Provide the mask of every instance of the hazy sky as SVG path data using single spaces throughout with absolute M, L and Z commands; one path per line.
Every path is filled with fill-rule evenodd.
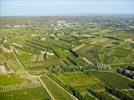
M 134 14 L 134 0 L 0 0 L 0 7 L 1 7 L 0 11 L 0 15 L 3 16 L 33 16 L 58 15 L 63 15 L 80 14 L 87 14 L 92 13 L 99 14 L 103 13 L 108 14 Z

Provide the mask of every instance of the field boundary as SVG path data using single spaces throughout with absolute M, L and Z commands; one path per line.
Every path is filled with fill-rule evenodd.
M 71 94 L 66 90 L 54 81 L 49 77 L 46 75 L 44 76 L 47 78 L 55 84 L 61 89 L 71 96 L 73 100 L 78 100 L 76 97 Z

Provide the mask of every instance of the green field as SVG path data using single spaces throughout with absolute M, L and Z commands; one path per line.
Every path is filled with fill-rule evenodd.
M 131 87 L 129 86 L 134 83 L 134 81 L 128 79 L 121 76 L 117 74 L 112 72 L 108 72 L 94 71 L 87 71 L 86 74 L 89 75 L 93 75 L 101 80 L 105 83 L 107 83 L 105 84 L 114 88 L 126 89 Z
M 134 97 L 134 90 L 123 90 L 124 93 L 128 95 L 133 97 L 134 99 L 133 95 Z
M 0 85 L 10 85 L 17 84 L 25 82 L 30 82 L 30 80 L 26 79 L 23 77 L 15 75 L 0 75 Z M 10 81 L 9 82 L 9 80 L 10 80 Z
M 69 85 L 70 86 L 78 91 L 80 94 L 81 96 L 82 94 L 83 98 L 86 98 L 87 95 L 87 99 L 95 100 L 95 96 L 94 98 L 87 90 L 87 88 L 95 89 L 98 90 L 102 88 L 103 88 L 103 83 L 97 78 L 91 75 L 92 76 L 87 76 L 87 75 L 81 72 L 65 72 L 67 73 L 63 73 L 59 74 L 56 76 L 58 80 L 59 80 L 61 84 L 65 86 L 65 87 Z
M 42 76 L 42 79 L 44 83 L 51 93 L 53 97 L 57 100 L 64 100 L 62 99 L 67 100 L 72 100 L 72 98 L 65 90 L 61 89 L 58 85 L 48 78 L 49 77 L 44 76 L 43 78 Z
M 30 88 L 26 89 L 18 90 L 7 92 L 0 92 L 0 99 L 3 100 L 31 100 L 29 99 L 36 100 L 50 100 L 50 98 L 48 94 L 43 87 L 37 87 L 35 88 Z
M 134 79 L 133 81 L 134 55 L 134 18 L 123 17 L 109 16 L 54 16 L 48 17 L 42 16 L 40 17 L 1 17 L 0 24 L 0 100 L 52 100 L 50 99 L 59 100 L 116 100 L 124 98 L 127 100 L 126 97 L 134 97 L 133 89 Z M 115 94 L 109 91 L 108 92 L 108 88 L 115 92 L 114 87 L 118 90 Z M 120 75 L 118 72 L 119 70 L 123 71 Z

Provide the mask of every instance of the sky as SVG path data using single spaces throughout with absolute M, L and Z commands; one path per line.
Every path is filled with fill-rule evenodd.
M 134 14 L 134 0 L 0 0 L 0 16 L 50 16 L 57 15 L 73 15 L 78 14 L 82 15 L 87 14 Z

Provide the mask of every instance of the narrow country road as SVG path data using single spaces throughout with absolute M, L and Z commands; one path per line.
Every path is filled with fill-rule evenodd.
M 78 100 L 76 97 L 71 94 L 66 90 L 54 81 L 49 77 L 46 75 L 44 76 L 47 78 L 55 84 L 64 91 L 71 96 L 73 100 Z
M 38 78 L 45 89 L 48 93 L 52 100 L 56 100 L 55 99 L 52 95 L 51 93 L 42 80 L 38 75 Z
M 83 60 L 89 64 L 94 64 L 86 58 L 84 57 L 82 57 Z
M 86 44 L 82 44 L 72 49 L 74 51 L 76 51 L 86 46 Z M 82 57 L 82 58 L 85 62 L 89 64 L 94 64 L 85 57 Z
M 50 91 L 49 90 L 40 77 L 41 76 L 35 76 L 31 75 L 27 72 L 22 64 L 18 58 L 15 52 L 13 50 L 13 54 L 16 60 L 22 69 L 25 71 L 26 75 L 27 75 L 32 78 L 37 78 L 45 89 L 48 93 L 52 100 L 56 100 L 52 95 Z M 78 100 L 76 97 L 71 94 L 58 84 L 49 77 L 46 75 L 44 76 L 47 78 L 55 84 L 64 91 L 72 97 L 72 100 Z M 13 47 L 12 50 L 14 49 Z
M 84 47 L 86 44 L 82 44 L 72 49 L 74 51 L 76 51 Z

